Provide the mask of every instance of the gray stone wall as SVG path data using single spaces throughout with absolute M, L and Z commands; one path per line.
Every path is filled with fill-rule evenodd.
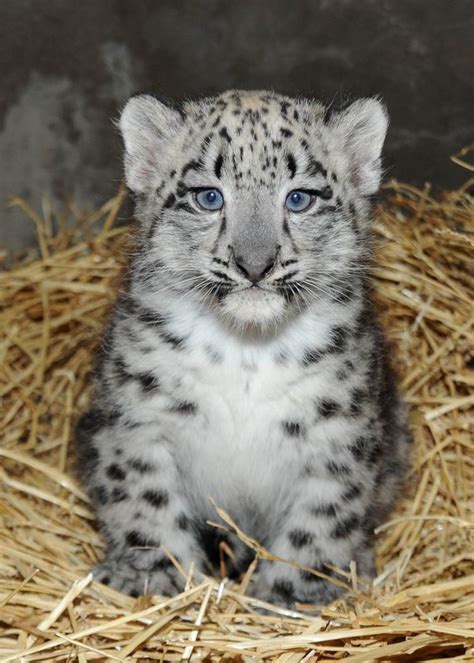
M 418 184 L 431 180 L 437 189 L 460 185 L 466 175 L 449 161 L 449 156 L 472 140 L 474 0 L 161 0 L 0 0 L 0 242 L 15 248 L 32 242 L 33 230 L 18 211 L 5 208 L 9 194 L 21 194 L 35 207 L 47 196 L 56 204 L 69 196 L 80 208 L 91 209 L 113 193 L 121 177 L 120 141 L 112 122 L 127 96 L 138 91 L 155 91 L 166 96 L 182 98 L 235 87 L 252 88 L 271 87 L 283 92 L 308 94 L 328 101 L 348 92 L 355 96 L 381 93 L 389 108 L 391 124 L 386 151 L 387 174 Z

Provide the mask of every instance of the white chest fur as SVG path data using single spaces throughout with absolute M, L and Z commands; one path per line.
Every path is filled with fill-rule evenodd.
M 287 335 L 270 343 L 244 344 L 223 334 L 220 328 L 206 320 L 194 319 L 191 334 L 187 326 L 189 347 L 173 370 L 179 386 L 179 399 L 197 404 L 195 416 L 170 419 L 168 435 L 172 438 L 172 447 L 183 476 L 188 498 L 199 511 L 212 518 L 216 514 L 208 499 L 212 498 L 231 514 L 239 514 L 242 519 L 254 518 L 256 511 L 273 520 L 285 512 L 287 495 L 293 492 L 301 467 L 302 441 L 285 433 L 285 423 L 300 422 L 302 427 L 314 419 L 314 400 L 318 393 L 326 393 L 328 373 L 322 366 L 316 370 L 304 369 L 293 359 L 302 353 L 308 338 L 304 326 L 311 323 L 322 344 L 326 339 L 331 325 L 327 322 L 302 321 L 302 328 L 289 327 Z M 216 353 L 218 359 L 210 361 L 209 349 Z M 184 331 L 177 325 L 175 332 Z

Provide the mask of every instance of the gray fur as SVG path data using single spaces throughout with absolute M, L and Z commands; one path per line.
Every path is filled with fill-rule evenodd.
M 162 549 L 164 545 L 187 569 L 194 560 L 198 572 L 208 572 L 217 561 L 220 532 L 205 524 L 216 517 L 209 496 L 249 533 L 276 554 L 331 574 L 326 563 L 346 569 L 354 559 L 361 575 L 373 575 L 372 532 L 390 510 L 404 475 L 409 450 L 405 414 L 388 367 L 385 344 L 372 313 L 367 272 L 370 249 L 370 197 L 378 188 L 381 174 L 380 155 L 387 125 L 384 107 L 375 99 L 360 100 L 341 113 L 329 115 L 321 103 L 264 92 L 231 91 L 214 98 L 187 102 L 175 110 L 148 96 L 134 97 L 125 107 L 120 122 L 126 150 L 125 167 L 128 186 L 135 192 L 141 232 L 125 295 L 120 298 L 98 360 L 93 403 L 77 425 L 78 450 L 84 481 L 94 500 L 109 548 L 95 577 L 129 593 L 153 592 L 173 594 L 184 584 Z M 338 587 L 286 565 L 262 562 L 252 591 L 263 598 L 290 606 L 296 601 L 326 603 L 341 593 Z M 207 212 L 197 207 L 192 191 L 196 187 L 217 187 L 226 201 L 219 212 Z M 300 189 L 314 190 L 314 204 L 297 215 L 284 207 L 288 192 Z M 226 535 L 237 555 L 229 571 L 238 575 L 249 561 L 249 553 L 232 535 Z M 251 274 L 258 274 L 258 285 L 252 285 Z

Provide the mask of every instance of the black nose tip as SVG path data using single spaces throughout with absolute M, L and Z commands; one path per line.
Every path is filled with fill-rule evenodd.
M 276 255 L 273 255 L 265 260 L 257 262 L 247 260 L 242 256 L 235 256 L 234 259 L 237 269 L 249 280 L 254 284 L 258 283 L 260 281 L 271 272 L 275 265 Z

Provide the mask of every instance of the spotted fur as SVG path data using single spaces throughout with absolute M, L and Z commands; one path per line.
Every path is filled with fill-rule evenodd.
M 187 569 L 193 561 L 199 574 L 219 563 L 219 542 L 223 537 L 236 551 L 228 570 L 238 575 L 249 561 L 249 552 L 233 536 L 205 524 L 217 518 L 209 496 L 235 519 L 242 529 L 278 555 L 335 577 L 334 565 L 346 570 L 354 559 L 362 576 L 373 574 L 372 533 L 391 508 L 403 477 L 408 451 L 405 414 L 388 367 L 385 344 L 372 313 L 367 272 L 370 255 L 370 202 L 380 183 L 380 155 L 387 125 L 385 111 L 377 99 L 359 100 L 343 111 L 330 113 L 316 101 L 290 98 L 270 92 L 233 91 L 173 108 L 148 95 L 130 99 L 119 123 L 125 143 L 125 169 L 128 186 L 134 192 L 141 229 L 126 291 L 119 300 L 98 361 L 93 403 L 77 426 L 77 446 L 83 477 L 96 506 L 109 549 L 105 560 L 96 571 L 96 578 L 130 594 L 149 592 L 173 594 L 184 586 L 164 547 Z M 258 596 L 287 606 L 299 601 L 324 604 L 341 593 L 338 585 L 292 566 L 262 561 L 253 590 Z M 226 202 L 219 212 L 200 210 L 192 193 L 206 187 L 219 188 Z M 300 188 L 311 192 L 313 203 L 306 212 L 292 213 L 284 205 L 289 192 Z

